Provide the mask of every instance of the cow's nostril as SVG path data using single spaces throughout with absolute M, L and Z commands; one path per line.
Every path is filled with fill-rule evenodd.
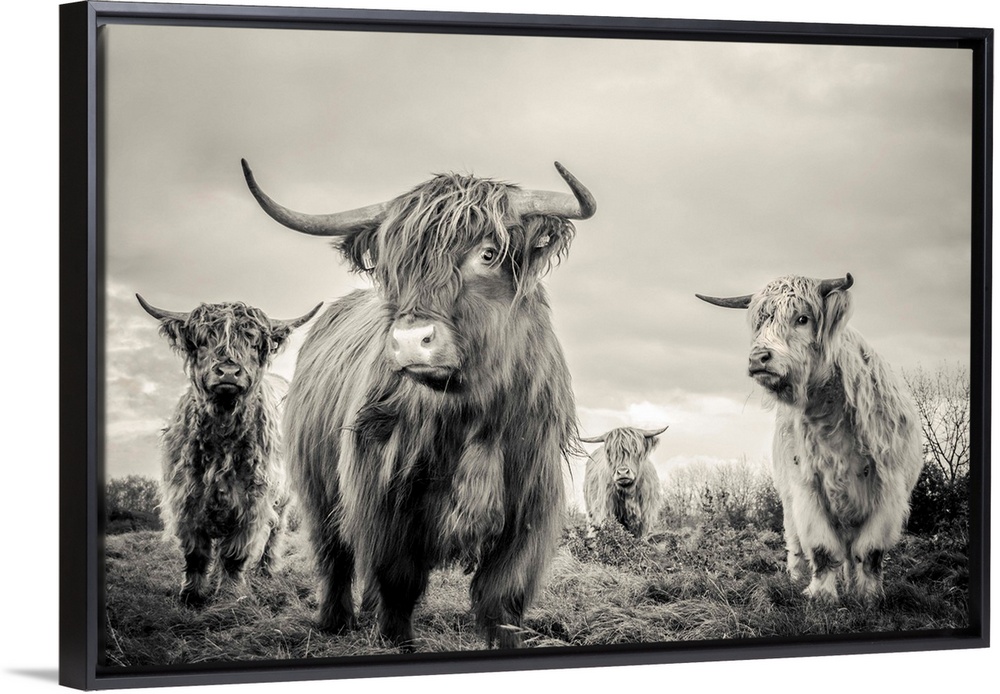
M 760 355 L 759 360 L 763 363 L 770 361 L 771 357 L 771 353 L 767 352 Z

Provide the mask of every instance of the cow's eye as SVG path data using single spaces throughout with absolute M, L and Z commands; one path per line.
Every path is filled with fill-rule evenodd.
M 481 251 L 481 255 L 480 256 L 482 261 L 488 264 L 492 264 L 496 259 L 498 255 L 497 249 L 491 247 L 487 247 Z
M 796 320 L 796 324 L 801 326 L 802 325 L 807 325 L 809 322 L 809 317 L 805 315 L 800 315 Z

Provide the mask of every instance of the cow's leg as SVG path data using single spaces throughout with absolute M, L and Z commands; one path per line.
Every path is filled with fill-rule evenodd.
M 815 546 L 806 552 L 812 571 L 812 579 L 803 593 L 808 597 L 821 602 L 837 602 L 839 598 L 837 588 L 837 577 L 838 571 L 843 562 L 842 551 L 821 546 Z
M 859 598 L 866 602 L 872 602 L 883 596 L 883 578 L 882 567 L 885 553 L 899 542 L 909 509 L 910 480 L 901 476 L 907 471 L 901 468 L 902 463 L 891 464 L 889 460 L 880 464 L 872 460 L 865 476 L 867 484 L 865 491 L 874 502 L 872 512 L 862 525 L 852 546 L 851 559 L 855 567 L 855 591 Z
M 312 531 L 312 537 L 317 571 L 319 576 L 319 606 L 318 619 L 319 627 L 325 631 L 336 633 L 355 628 L 357 623 L 353 604 L 352 587 L 355 561 L 353 551 L 335 528 L 329 527 L 324 530 Z
M 795 525 L 794 514 L 790 503 L 783 503 L 783 519 L 786 553 L 786 567 L 792 581 L 796 582 L 811 574 L 799 537 L 798 531 Z
M 781 502 L 783 515 L 783 526 L 786 551 L 786 567 L 792 581 L 796 582 L 811 574 L 801 539 L 797 520 L 799 515 L 796 510 L 796 491 L 800 494 L 807 491 L 801 489 L 803 473 L 801 466 L 801 460 L 796 447 L 796 435 L 793 426 L 779 416 L 775 430 L 772 452 L 772 479 Z
M 415 647 L 412 626 L 412 615 L 417 602 L 424 592 L 428 581 L 430 569 L 421 561 L 416 553 L 405 553 L 401 556 L 387 557 L 374 571 L 380 599 L 379 624 L 382 636 L 403 650 L 411 650 Z
M 866 602 L 873 602 L 883 595 L 882 572 L 884 553 L 884 549 L 874 548 L 866 551 L 862 554 L 855 553 L 856 568 L 855 577 L 855 590 L 859 598 Z
M 287 500 L 283 500 L 274 505 L 274 513 L 270 520 L 270 529 L 258 565 L 259 569 L 263 575 L 270 576 L 277 566 L 281 551 L 281 545 L 284 535 L 288 504 Z
M 852 560 L 855 564 L 855 592 L 863 601 L 872 602 L 883 595 L 883 583 L 882 568 L 885 552 L 898 542 L 901 532 L 905 510 L 905 504 L 884 503 L 863 525 L 857 539 L 853 545 Z
M 493 551 L 483 556 L 470 586 L 471 600 L 479 628 L 483 631 L 489 647 L 508 648 L 519 648 L 524 646 L 521 631 L 524 612 L 537 590 L 554 541 L 555 518 L 539 518 L 519 535 L 501 537 Z
M 837 588 L 837 575 L 846 558 L 843 543 L 832 526 L 827 512 L 814 490 L 801 486 L 794 489 L 792 507 L 794 525 L 797 531 L 799 543 L 811 568 L 811 580 L 804 593 L 807 597 L 824 602 L 836 602 L 839 598 Z
M 361 611 L 364 613 L 376 613 L 378 609 L 380 600 L 379 595 L 379 590 L 377 581 L 372 577 L 366 577 L 364 584 L 362 594 Z
M 471 587 L 472 602 L 478 625 L 485 635 L 489 647 L 508 648 L 523 648 L 523 639 L 519 631 L 522 624 L 528 591 L 514 579 L 519 577 L 506 575 L 501 567 L 484 567 L 477 572 Z
M 203 533 L 197 530 L 179 532 L 179 538 L 185 561 L 185 570 L 184 577 L 180 590 L 179 598 L 182 603 L 191 606 L 200 606 L 205 602 L 208 583 L 207 573 L 211 557 L 212 540 Z
M 267 527 L 258 528 L 248 527 L 239 530 L 233 534 L 217 541 L 220 568 L 216 588 L 217 593 L 229 592 L 238 596 L 245 595 L 247 590 L 245 570 L 252 559 L 260 555 Z

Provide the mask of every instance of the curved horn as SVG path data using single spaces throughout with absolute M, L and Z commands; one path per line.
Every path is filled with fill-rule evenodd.
M 246 160 L 241 158 L 243 171 L 249 190 L 267 214 L 280 223 L 290 228 L 307 234 L 319 236 L 345 236 L 379 221 L 388 207 L 388 203 L 384 202 L 342 212 L 322 215 L 304 214 L 289 209 L 275 202 L 260 189 Z
M 322 307 L 324 303 L 321 302 L 306 314 L 298 318 L 286 320 L 270 320 L 272 328 L 279 329 L 283 328 L 291 331 L 303 325 L 316 315 L 316 314 Z
M 598 436 L 592 437 L 581 437 L 577 440 L 584 443 L 603 443 L 606 438 L 606 433 Z
M 642 429 L 636 430 L 640 433 L 646 438 L 652 438 L 661 434 L 668 429 L 669 425 L 667 425 L 659 429 Z
M 548 191 L 526 190 L 515 190 L 510 193 L 510 210 L 519 216 L 536 215 L 549 215 L 562 217 L 568 219 L 587 219 L 594 215 L 597 207 L 596 200 L 590 192 L 576 177 L 557 161 L 555 167 L 571 189 L 572 194 Z
M 721 298 L 719 297 L 712 297 L 699 294 L 695 294 L 696 297 L 711 304 L 723 307 L 739 309 L 747 309 L 754 295 L 752 294 L 734 297 Z
M 854 280 L 852 275 L 848 272 L 844 278 L 827 279 L 820 281 L 819 290 L 820 295 L 824 297 L 833 291 L 838 290 L 846 290 L 853 286 Z
M 157 308 L 148 303 L 142 296 L 136 293 L 136 298 L 144 310 L 150 315 L 159 320 L 176 320 L 182 322 L 186 322 L 191 312 L 173 312 Z

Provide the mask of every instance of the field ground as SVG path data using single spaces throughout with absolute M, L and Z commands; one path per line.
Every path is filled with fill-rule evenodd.
M 886 558 L 884 599 L 871 607 L 847 600 L 832 608 L 811 604 L 801 595 L 802 585 L 792 585 L 784 569 L 784 550 L 780 534 L 750 526 L 739 529 L 720 523 L 660 531 L 650 542 L 636 541 L 616 526 L 604 527 L 591 539 L 578 522 L 568 526 L 542 592 L 527 613 L 522 632 L 529 647 L 551 647 L 959 628 L 968 626 L 968 592 L 967 539 L 960 530 L 937 536 L 907 536 Z M 247 590 L 215 598 L 199 610 L 183 606 L 177 599 L 183 564 L 179 551 L 156 530 L 132 530 L 106 536 L 106 665 L 116 667 L 397 653 L 378 637 L 374 614 L 362 614 L 359 628 L 342 636 L 318 632 L 312 620 L 316 605 L 313 574 L 303 533 L 293 531 L 286 542 L 284 564 L 270 579 L 251 574 Z M 469 611 L 468 578 L 458 567 L 436 571 L 415 614 L 414 626 L 421 651 L 466 651 L 486 648 Z

